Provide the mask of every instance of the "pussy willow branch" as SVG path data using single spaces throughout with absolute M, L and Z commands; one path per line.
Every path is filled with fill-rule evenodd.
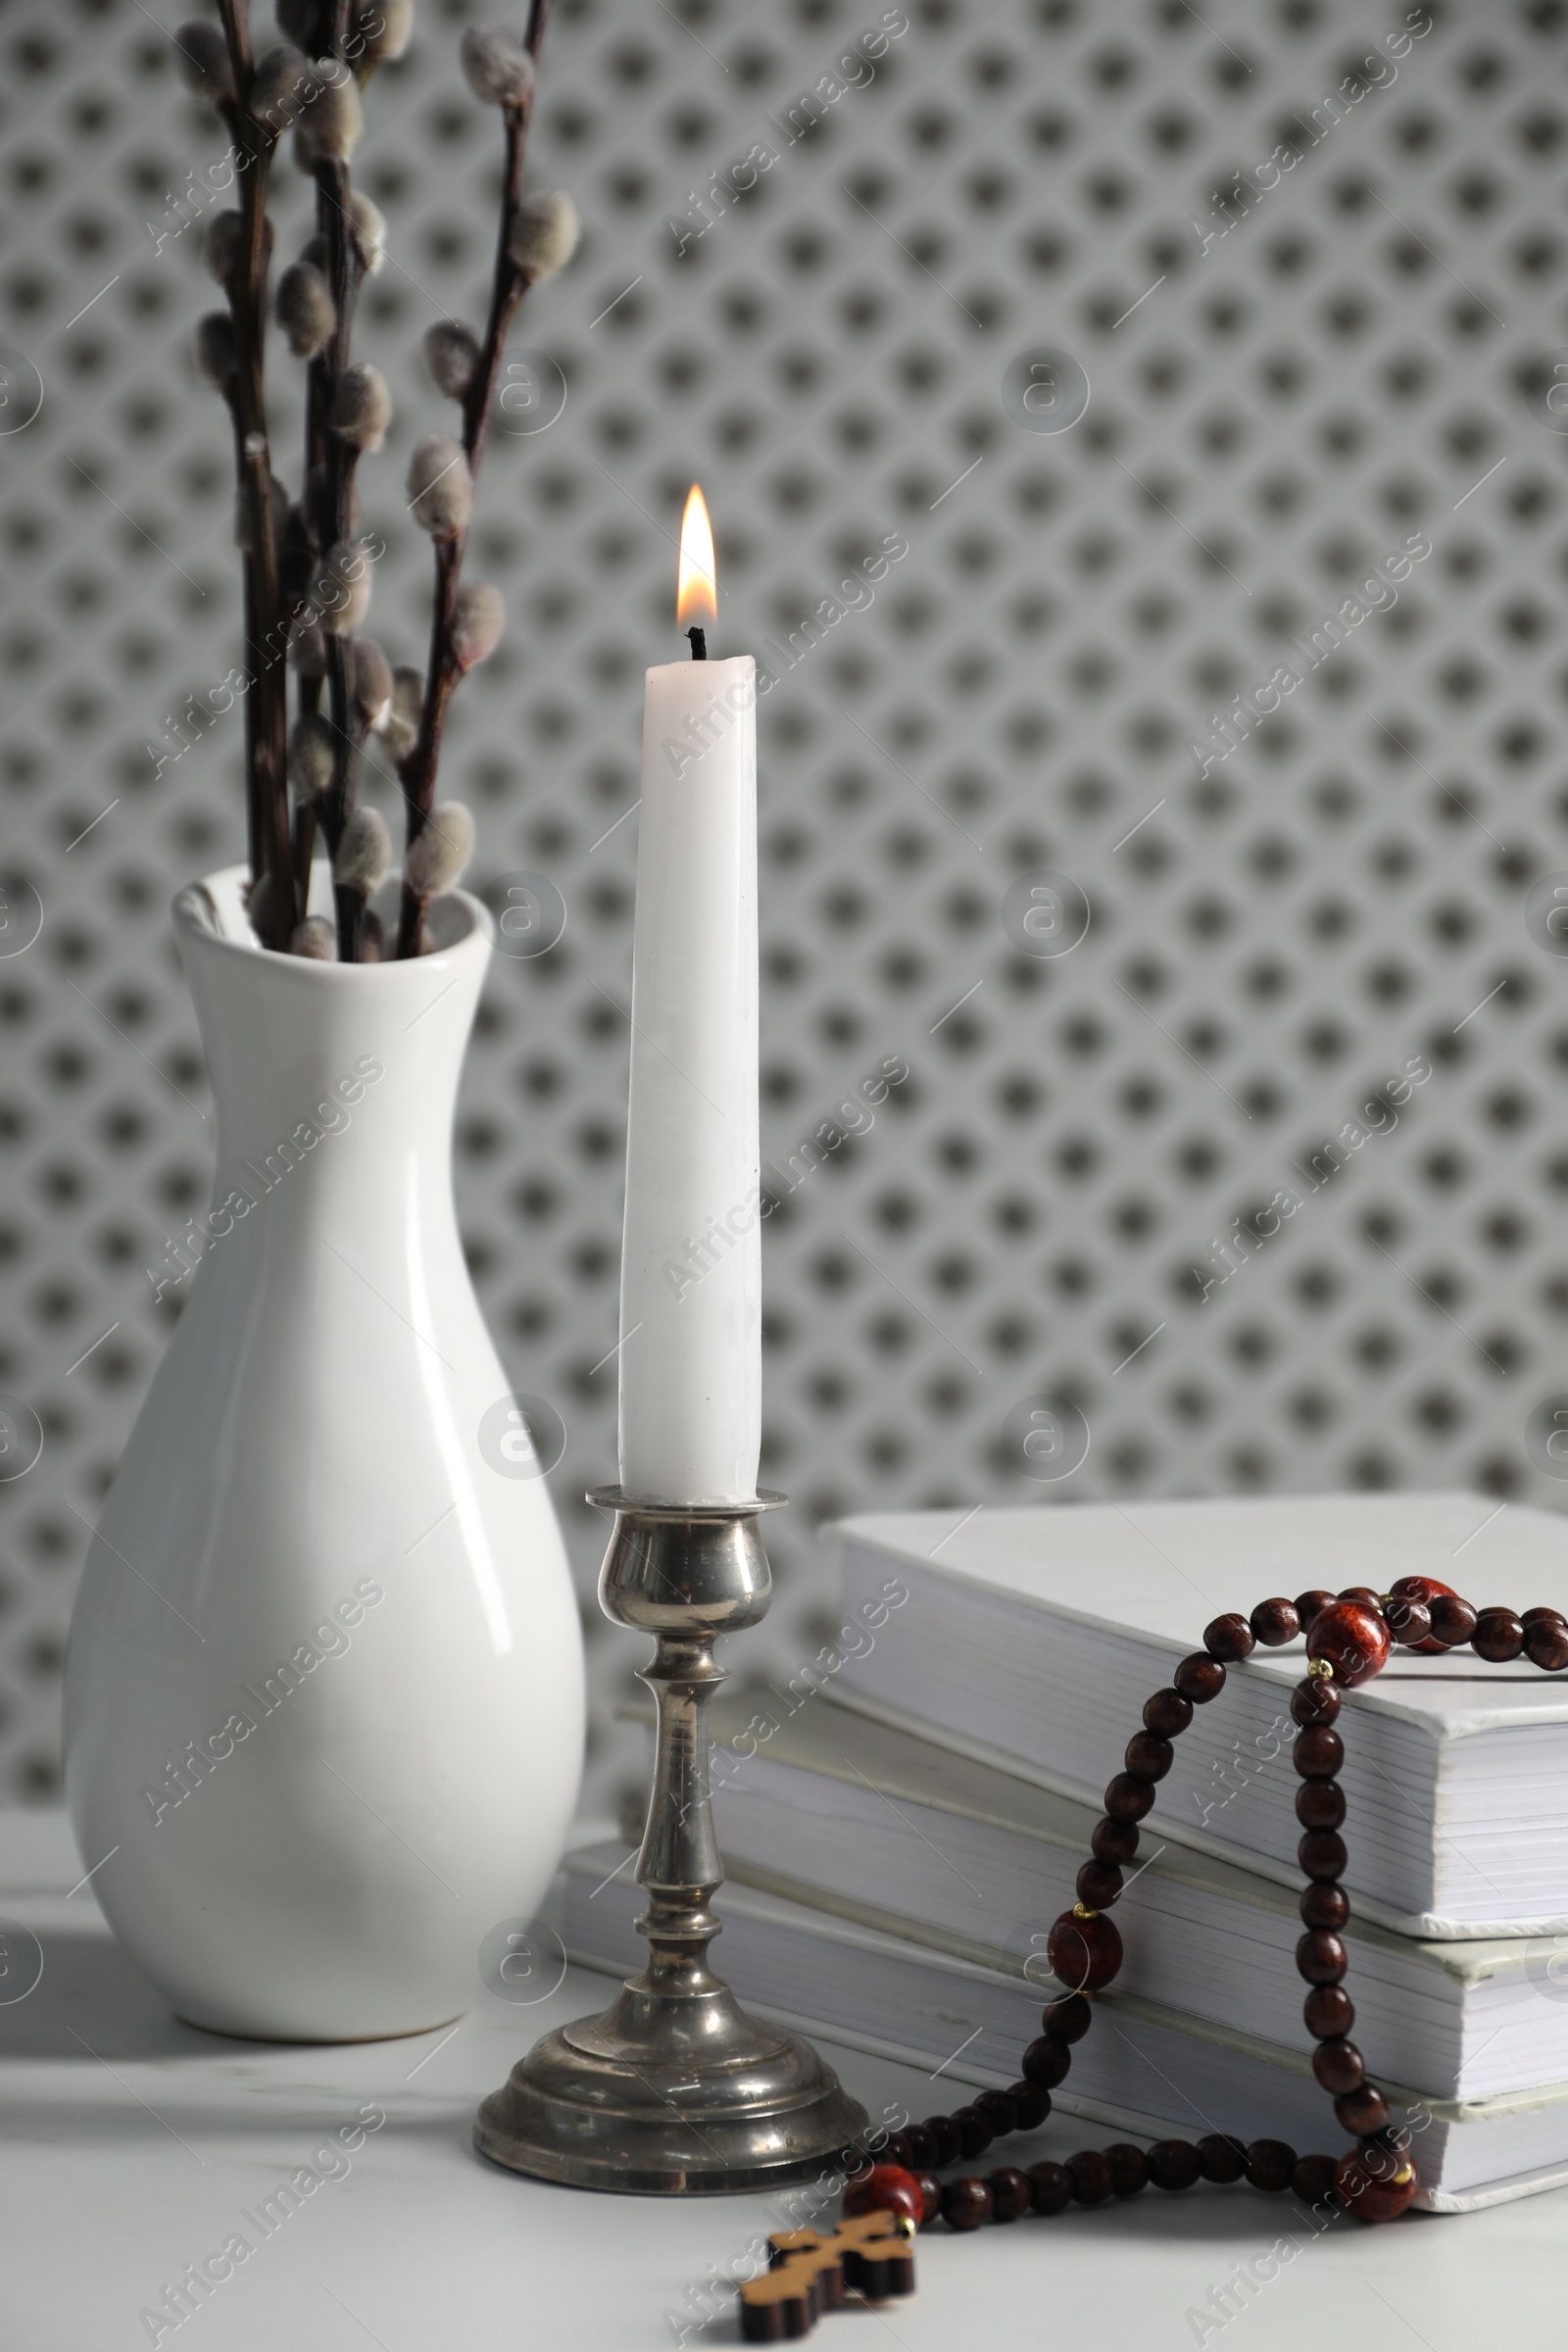
M 286 772 L 286 676 L 278 658 L 281 612 L 264 386 L 267 287 L 270 238 L 266 207 L 275 133 L 253 118 L 249 105 L 252 72 L 249 24 L 239 0 L 219 0 L 236 96 L 222 111 L 237 148 L 251 159 L 242 189 L 243 258 L 227 288 L 237 362 L 229 401 L 235 435 L 237 484 L 244 511 L 243 538 L 244 624 L 251 688 L 246 697 L 246 763 L 248 829 L 253 881 L 268 880 L 260 906 L 265 946 L 285 949 L 296 920 Z
M 464 407 L 463 443 L 471 477 L 476 481 L 499 387 L 508 334 L 528 280 L 510 254 L 510 233 L 520 205 L 526 145 L 532 108 L 531 96 L 503 108 L 506 142 L 504 184 L 490 308 L 479 359 Z M 467 536 L 467 528 L 434 545 L 435 573 L 430 647 L 418 736 L 400 770 L 406 806 L 407 840 L 412 845 L 429 819 L 448 706 L 461 674 L 454 646 L 456 608 Z M 396 955 L 406 958 L 420 954 L 426 901 L 405 883 L 402 891 Z M 524 45 L 536 63 L 546 28 L 549 0 L 532 0 Z
M 318 230 L 325 245 L 327 277 L 336 319 L 334 334 L 311 368 L 311 392 L 319 391 L 319 406 L 314 402 L 307 427 L 324 468 L 328 549 L 351 538 L 358 450 L 329 425 L 336 388 L 349 363 L 354 319 L 364 270 L 350 211 L 351 177 L 347 162 L 322 158 L 315 166 Z M 335 854 L 354 802 L 363 737 L 358 728 L 352 698 L 354 640 L 330 630 L 326 635 L 328 713 L 334 739 L 333 778 L 321 806 L 320 819 L 330 853 Z M 334 887 L 340 960 L 359 961 L 364 900 L 358 892 Z M 329 55 L 341 64 L 346 52 L 351 0 L 332 0 Z

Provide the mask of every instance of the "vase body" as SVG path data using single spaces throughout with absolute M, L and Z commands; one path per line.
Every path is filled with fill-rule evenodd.
M 175 935 L 201 1027 L 214 1098 L 218 1160 L 212 1210 L 177 1252 L 152 1278 L 183 1285 L 187 1299 L 105 1501 L 73 1619 L 66 1673 L 67 1791 L 84 1868 L 112 1928 L 182 2018 L 208 2029 L 263 2038 L 339 2041 L 422 2031 L 462 2014 L 479 1989 L 478 1950 L 489 1930 L 532 1916 L 560 1856 L 577 1791 L 584 1726 L 579 1618 L 550 1496 L 524 1441 L 480 1439 L 506 1420 L 507 1381 L 479 1314 L 456 1230 L 449 1148 L 461 1061 L 491 949 L 488 913 L 462 893 L 431 908 L 432 954 L 387 966 L 326 964 L 261 952 L 244 922 L 236 868 L 176 899 Z

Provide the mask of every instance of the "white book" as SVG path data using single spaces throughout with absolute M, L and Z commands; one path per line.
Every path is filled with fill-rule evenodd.
M 815 1672 L 841 1701 L 1097 1806 L 1151 1695 L 1221 1612 L 1248 1611 L 1266 1596 L 1364 1585 L 1384 1593 L 1400 1574 L 1435 1576 L 1478 1605 L 1568 1607 L 1568 1522 L 1555 1514 L 1462 1494 L 1363 1494 L 879 1514 L 842 1522 L 844 1639 L 820 1656 Z M 1361 1917 L 1430 1939 L 1568 1932 L 1568 1676 L 1548 1677 L 1526 1661 L 1491 1666 L 1465 1650 L 1425 1658 L 1396 1651 L 1383 1674 L 1344 1697 L 1347 1883 Z M 1220 1698 L 1196 1710 L 1150 1820 L 1152 1832 L 1299 1885 L 1289 1694 L 1305 1668 L 1303 1641 L 1234 1665 Z
M 903 1940 L 834 1915 L 729 1882 L 715 1898 L 724 1928 L 713 1962 L 744 2003 L 804 2031 L 935 2073 L 927 2112 L 948 2112 L 966 2101 L 965 2084 L 1005 2085 L 1018 2079 L 1021 2052 L 1039 2031 L 1040 1987 L 1015 1969 L 987 1968 L 964 1956 Z M 1074 2047 L 1072 2073 L 1053 2096 L 1054 2109 L 1145 2137 L 1198 2137 L 1210 2131 L 1286 2139 L 1299 2153 L 1339 2154 L 1348 2142 L 1305 2058 L 1223 2027 L 1178 2016 L 1129 1994 L 1097 1995 L 1095 2028 Z M 1384 2080 L 1396 2116 L 1409 2122 L 1422 2183 L 1417 2202 L 1431 2212 L 1466 2211 L 1568 2183 L 1568 2085 L 1483 2101 L 1430 2101 Z M 577 1849 L 566 1858 L 561 1919 L 567 1954 L 582 1964 L 625 1975 L 642 1968 L 647 1950 L 633 1924 L 646 1900 L 627 1868 L 633 1851 L 617 1842 Z M 1023 2134 L 997 2143 L 984 2162 L 1029 2164 L 1039 2152 Z M 1103 2134 L 1085 2132 L 1084 2144 L 1099 2144 Z
M 998 1970 L 1021 1970 L 1046 1998 L 1056 1990 L 1044 1953 L 1050 1923 L 1067 1907 L 1098 1813 L 1084 1804 L 819 1698 L 811 1702 L 763 1689 L 713 1708 L 710 1768 L 715 1827 L 731 1879 Z M 1568 2082 L 1568 1939 L 1418 1940 L 1354 1918 L 1347 1931 L 1355 2038 L 1374 2078 L 1414 2085 L 1425 2099 L 1470 2102 Z M 1306 1991 L 1294 1963 L 1302 1928 L 1294 1892 L 1258 1873 L 1152 1834 L 1113 1912 L 1125 1951 L 1115 1989 L 1213 2026 L 1227 2026 L 1309 2060 L 1314 2044 L 1301 2016 Z

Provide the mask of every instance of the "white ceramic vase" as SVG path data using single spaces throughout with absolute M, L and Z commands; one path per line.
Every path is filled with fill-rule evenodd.
M 152 1279 L 186 1282 L 189 1296 L 106 1499 L 73 1620 L 66 1674 L 67 1788 L 84 1868 L 113 1929 L 182 2018 L 212 2030 L 270 2039 L 345 2040 L 419 2032 L 460 2015 L 478 1992 L 480 1944 L 499 1924 L 532 1916 L 561 1853 L 579 1783 L 584 1705 L 580 1628 L 564 1553 L 540 1465 L 508 1418 L 508 1385 L 475 1302 L 456 1229 L 449 1147 L 461 1062 L 491 950 L 489 914 L 461 892 L 431 908 L 434 952 L 412 962 L 345 967 L 262 952 L 243 917 L 241 869 L 226 869 L 175 899 L 174 930 L 204 1039 L 216 1111 L 215 1205 L 199 1231 Z

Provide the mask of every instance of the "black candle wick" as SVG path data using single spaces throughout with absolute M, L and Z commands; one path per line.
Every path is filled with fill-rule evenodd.
M 690 642 L 692 660 L 697 661 L 705 661 L 708 657 L 708 653 L 705 630 L 700 626 L 692 626 L 685 632 Z

